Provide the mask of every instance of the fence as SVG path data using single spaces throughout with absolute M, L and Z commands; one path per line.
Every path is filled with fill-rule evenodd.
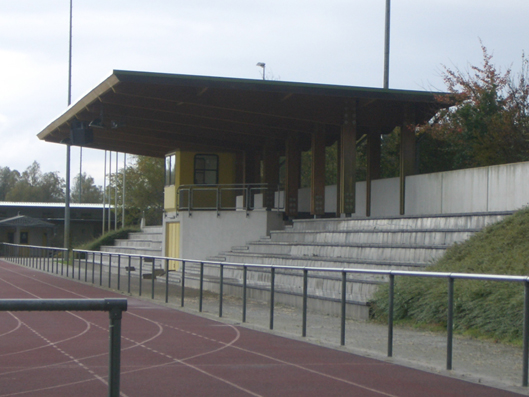
M 120 291 L 123 271 L 127 281 L 127 292 L 131 292 L 132 274 L 137 271 L 131 264 L 133 259 L 139 262 L 139 294 L 142 295 L 142 273 L 146 263 L 151 275 L 151 299 L 155 298 L 156 275 L 163 277 L 165 303 L 169 302 L 169 282 L 180 284 L 180 305 L 184 307 L 186 281 L 189 277 L 189 270 L 186 265 L 198 266 L 199 312 L 202 312 L 205 277 L 205 265 L 218 267 L 219 317 L 223 316 L 224 274 L 226 268 L 233 268 L 242 270 L 241 286 L 242 290 L 242 323 L 246 322 L 247 294 L 249 287 L 247 282 L 249 270 L 267 271 L 269 275 L 269 328 L 274 329 L 274 312 L 276 289 L 276 273 L 281 270 L 299 273 L 302 278 L 302 336 L 307 337 L 308 289 L 309 273 L 315 272 L 329 274 L 338 274 L 341 281 L 340 342 L 342 346 L 346 344 L 346 332 L 347 304 L 346 293 L 348 280 L 347 276 L 353 274 L 384 276 L 389 279 L 387 357 L 393 357 L 393 323 L 395 284 L 395 277 L 429 277 L 447 279 L 447 323 L 446 370 L 452 370 L 453 342 L 454 284 L 455 280 L 475 280 L 520 283 L 524 284 L 523 364 L 522 385 L 527 387 L 529 382 L 529 277 L 475 274 L 403 271 L 333 268 L 278 266 L 258 264 L 247 264 L 194 260 L 178 258 L 158 257 L 80 250 L 73 250 L 72 258 L 68 260 L 64 249 L 46 247 L 24 246 L 4 243 L 4 252 L 7 259 L 26 266 L 80 280 L 83 274 L 84 281 L 102 284 L 104 279 L 108 282 L 108 287 L 112 286 L 113 275 L 117 277 L 114 286 Z M 180 268 L 176 273 L 177 277 L 170 277 L 169 261 L 176 261 L 180 263 Z M 315 299 L 319 297 L 310 296 Z

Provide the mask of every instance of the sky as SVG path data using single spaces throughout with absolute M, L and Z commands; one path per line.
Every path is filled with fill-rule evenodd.
M 274 80 L 370 87 L 383 87 L 385 0 L 191 0 L 73 0 L 72 97 L 73 104 L 112 73 L 113 69 L 255 79 L 262 79 L 262 68 L 255 66 L 259 62 L 266 62 L 266 78 Z M 34 161 L 38 161 L 43 172 L 56 172 L 65 177 L 66 153 L 64 145 L 41 142 L 36 135 L 67 109 L 70 0 L 0 0 L 0 166 L 23 171 Z M 511 68 L 515 73 L 520 70 L 522 55 L 528 46 L 529 28 L 529 0 L 391 0 L 391 24 L 389 88 L 444 91 L 443 66 L 468 70 L 470 65 L 480 65 L 482 60 L 480 40 L 493 56 L 493 63 L 504 70 Z M 103 184 L 104 152 L 85 148 L 82 153 L 82 171 L 92 176 L 99 185 Z M 72 179 L 80 170 L 80 150 L 72 147 Z

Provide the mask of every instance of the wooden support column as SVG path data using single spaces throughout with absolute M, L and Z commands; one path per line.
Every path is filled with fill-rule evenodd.
M 285 156 L 286 168 L 285 193 L 285 212 L 288 217 L 296 217 L 298 214 L 298 193 L 300 181 L 301 163 L 301 152 L 299 146 L 299 138 L 297 134 L 290 134 L 286 143 L 286 152 Z
M 248 150 L 244 152 L 244 158 L 243 162 L 244 166 L 243 175 L 243 182 L 246 184 L 257 183 L 261 183 L 260 170 L 260 162 L 262 157 L 260 153 L 255 150 Z
M 263 182 L 269 185 L 264 194 L 263 201 L 263 206 L 268 209 L 272 209 L 274 206 L 274 201 L 275 193 L 278 189 L 279 179 L 279 153 L 271 148 L 265 147 L 263 155 L 264 169 Z
M 341 131 L 340 140 L 339 171 L 339 214 L 350 215 L 355 212 L 355 196 L 356 174 L 356 137 L 357 127 L 356 118 L 357 104 L 355 100 L 349 104 L 345 109 L 344 114 L 344 122 Z
M 371 203 L 372 193 L 371 186 L 372 180 L 378 179 L 380 178 L 381 160 L 381 136 L 377 129 L 376 133 L 368 132 L 367 143 L 367 164 L 366 187 L 366 215 L 367 217 L 371 216 Z
M 401 128 L 400 157 L 400 214 L 405 215 L 405 184 L 406 176 L 413 175 L 415 174 L 416 156 L 416 140 L 414 127 L 415 123 L 415 112 L 412 105 L 406 105 L 403 121 Z
M 311 187 L 311 214 L 315 217 L 325 215 L 325 126 L 317 124 L 314 131 L 311 144 L 312 158 Z

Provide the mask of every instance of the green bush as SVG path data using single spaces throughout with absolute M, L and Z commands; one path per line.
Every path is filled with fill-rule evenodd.
M 476 234 L 467 241 L 449 248 L 443 257 L 425 271 L 442 272 L 518 275 L 525 276 L 529 274 L 529 209 L 524 209 Z M 454 280 L 454 328 L 456 332 L 491 338 L 508 342 L 520 343 L 523 329 L 523 310 L 524 292 L 523 283 L 464 280 Z M 395 280 L 394 319 L 421 325 L 436 326 L 446 326 L 447 318 L 447 297 L 448 283 L 447 279 L 397 276 Z M 388 285 L 380 287 L 372 302 L 371 313 L 374 319 L 387 320 Z
M 113 245 L 116 239 L 124 239 L 128 238 L 129 233 L 141 231 L 137 228 L 129 228 L 131 227 L 110 231 L 108 232 L 98 238 L 77 248 L 83 250 L 96 251 L 100 250 L 101 246 L 109 245 Z

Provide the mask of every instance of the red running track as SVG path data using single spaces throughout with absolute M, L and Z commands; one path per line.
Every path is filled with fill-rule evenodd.
M 310 344 L 215 321 L 129 297 L 129 307 L 122 320 L 121 396 L 147 396 L 413 396 L 514 396 L 518 394 L 429 373 Z M 108 312 L 0 312 L 0 396 L 106 396 L 108 388 Z M 0 261 L 0 299 L 67 299 L 124 297 L 117 294 L 70 280 Z

